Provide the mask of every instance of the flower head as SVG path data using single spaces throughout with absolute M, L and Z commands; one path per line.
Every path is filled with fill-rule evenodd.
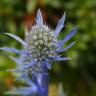
M 64 26 L 65 19 L 66 15 L 66 13 L 64 13 L 64 14 L 59 21 L 55 30 L 54 31 L 48 27 L 49 26 L 44 25 L 41 12 L 40 9 L 39 9 L 37 13 L 36 21 L 36 25 L 31 28 L 30 30 L 25 32 L 26 33 L 25 36 L 25 41 L 24 41 L 20 38 L 17 36 L 10 33 L 4 33 L 7 35 L 15 39 L 19 42 L 24 46 L 23 50 L 18 50 L 13 48 L 3 47 L 0 48 L 2 50 L 13 52 L 20 55 L 20 58 L 9 57 L 17 63 L 17 67 L 18 67 L 17 69 L 9 70 L 10 71 L 18 71 L 16 70 L 24 72 L 24 74 L 29 73 L 27 74 L 32 73 L 40 73 L 45 72 L 44 70 L 49 68 L 49 69 L 51 68 L 51 64 L 50 63 L 55 60 L 56 61 L 69 60 L 72 58 L 66 57 L 62 57 L 57 54 L 64 51 L 65 51 L 71 47 L 75 42 L 75 41 L 68 45 L 67 47 L 63 48 L 62 49 L 62 45 L 66 42 L 76 33 L 77 29 L 77 27 L 74 28 L 67 34 L 66 35 L 62 40 L 57 40 L 57 38 L 59 34 L 59 33 L 62 29 Z

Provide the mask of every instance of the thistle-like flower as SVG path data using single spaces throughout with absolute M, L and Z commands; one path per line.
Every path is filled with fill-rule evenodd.
M 21 72 L 24 74 L 18 78 L 16 79 L 20 79 L 23 78 L 27 73 L 27 75 L 31 75 L 34 74 L 34 76 L 39 77 L 37 80 L 45 89 L 45 91 L 48 91 L 46 87 L 47 86 L 48 88 L 48 84 L 43 84 L 42 85 L 42 80 L 43 82 L 48 82 L 48 69 L 50 69 L 52 64 L 51 65 L 52 61 L 58 61 L 69 60 L 72 58 L 66 57 L 62 57 L 57 54 L 64 51 L 65 51 L 71 47 L 75 42 L 76 41 L 74 41 L 66 47 L 64 48 L 62 48 L 62 45 L 66 42 L 76 33 L 77 29 L 77 27 L 73 28 L 62 40 L 57 40 L 59 33 L 62 29 L 64 27 L 65 17 L 66 13 L 64 13 L 64 14 L 59 21 L 55 30 L 54 31 L 48 27 L 49 26 L 44 25 L 41 12 L 42 11 L 38 10 L 36 20 L 36 25 L 32 27 L 28 32 L 26 29 L 25 35 L 25 39 L 24 41 L 20 38 L 17 36 L 10 33 L 4 33 L 7 35 L 15 39 L 21 43 L 24 47 L 22 50 L 20 50 L 12 48 L 4 47 L 0 47 L 1 50 L 3 50 L 15 53 L 20 55 L 20 58 L 9 57 L 16 62 L 18 68 L 10 70 L 7 71 L 12 71 Z M 42 78 L 40 82 L 40 78 L 40 73 L 43 76 L 41 76 Z M 43 81 L 46 80 L 47 80 L 47 81 Z M 48 95 L 43 95 L 46 96 Z

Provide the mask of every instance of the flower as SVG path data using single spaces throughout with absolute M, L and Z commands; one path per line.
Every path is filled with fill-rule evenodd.
M 18 64 L 19 64 L 17 69 L 9 70 L 12 71 L 17 71 L 15 70 L 27 72 L 31 71 L 33 73 L 38 73 L 43 72 L 42 66 L 45 66 L 50 69 L 51 68 L 51 64 L 50 64 L 53 60 L 58 61 L 66 60 L 70 60 L 72 58 L 66 57 L 62 57 L 57 54 L 64 51 L 65 51 L 71 47 L 75 42 L 75 41 L 68 45 L 67 47 L 63 48 L 62 49 L 62 45 L 66 42 L 76 33 L 77 29 L 77 27 L 74 28 L 67 34 L 66 35 L 63 39 L 58 41 L 57 38 L 60 32 L 64 26 L 65 19 L 66 15 L 66 11 L 60 20 L 59 21 L 55 30 L 54 31 L 49 28 L 47 27 L 49 26 L 44 25 L 43 22 L 42 15 L 40 9 L 39 9 L 37 13 L 36 21 L 36 25 L 34 26 L 32 26 L 31 30 L 25 32 L 25 41 L 24 41 L 19 37 L 13 34 L 9 33 L 4 33 L 7 35 L 15 39 L 19 42 L 24 46 L 23 50 L 20 50 L 12 48 L 4 47 L 0 47 L 1 50 L 3 50 L 19 54 L 20 56 L 20 58 L 9 57 L 13 60 Z
M 6 71 L 18 72 L 23 74 L 16 80 L 24 78 L 23 79 L 29 78 L 27 77 L 31 75 L 32 77 L 32 79 L 36 85 L 40 90 L 38 92 L 41 94 L 42 94 L 42 91 L 45 95 L 43 96 L 47 96 L 48 90 L 48 69 L 51 69 L 52 61 L 56 61 L 71 60 L 71 58 L 67 57 L 62 57 L 58 54 L 60 53 L 67 50 L 73 45 L 74 45 L 75 41 L 74 41 L 66 47 L 64 48 L 62 48 L 62 45 L 70 39 L 76 32 L 78 27 L 74 27 L 62 40 L 57 40 L 57 38 L 60 32 L 64 26 L 65 19 L 66 15 L 66 11 L 59 21 L 57 25 L 55 30 L 54 31 L 48 27 L 49 26 L 44 25 L 42 15 L 40 9 L 39 9 L 37 13 L 36 21 L 36 25 L 31 28 L 30 30 L 26 30 L 25 35 L 25 40 L 23 40 L 19 37 L 13 34 L 9 33 L 5 33 L 5 35 L 7 35 L 15 39 L 23 45 L 23 49 L 21 50 L 20 50 L 13 48 L 4 47 L 0 47 L 1 50 L 12 52 L 20 55 L 20 57 L 18 58 L 13 57 L 9 56 L 10 58 L 11 59 L 16 62 L 18 68 L 9 70 Z M 32 93 L 32 89 L 31 87 L 25 87 L 27 88 L 20 88 L 21 92 L 25 92 L 22 90 L 29 90 L 27 92 L 31 91 L 28 89 L 30 88 L 31 90 Z M 30 86 L 32 85 L 30 82 Z M 39 95 L 41 96 L 43 95 Z M 40 79 L 41 78 L 43 79 Z M 42 84 L 43 83 L 45 84 Z

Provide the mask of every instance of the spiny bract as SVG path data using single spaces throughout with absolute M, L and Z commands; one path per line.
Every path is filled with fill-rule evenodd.
M 61 57 L 57 54 L 64 51 L 65 51 L 71 47 L 75 42 L 75 41 L 68 45 L 67 47 L 63 48 L 62 47 L 63 44 L 67 41 L 76 33 L 77 29 L 77 27 L 74 28 L 67 34 L 66 35 L 63 39 L 58 41 L 57 38 L 58 35 L 61 30 L 64 26 L 65 18 L 66 13 L 64 13 L 64 14 L 59 21 L 55 30 L 54 31 L 49 28 L 47 27 L 49 26 L 44 25 L 43 22 L 42 15 L 40 10 L 38 10 L 36 20 L 36 25 L 31 28 L 30 30 L 25 32 L 25 41 L 24 41 L 20 38 L 17 36 L 10 33 L 4 33 L 7 35 L 15 39 L 21 43 L 24 47 L 24 49 L 23 50 L 13 49 L 15 48 L 1 47 L 0 49 L 3 50 L 15 53 L 20 55 L 20 58 L 15 58 L 10 56 L 10 58 L 16 62 L 17 66 L 17 68 L 15 69 L 9 70 L 7 71 L 12 71 L 23 72 L 23 74 L 30 73 L 30 72 L 33 73 L 40 73 L 44 72 L 44 68 L 45 66 L 48 70 L 48 68 L 50 69 L 51 68 L 51 64 L 50 64 L 53 60 L 58 61 L 66 60 L 70 60 L 72 58 L 66 57 Z M 23 76 L 22 74 L 21 78 Z

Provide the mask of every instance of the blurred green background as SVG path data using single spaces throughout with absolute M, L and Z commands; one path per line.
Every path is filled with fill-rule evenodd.
M 16 34 L 22 38 L 24 38 L 24 30 L 26 25 L 28 29 L 29 28 L 35 23 L 35 18 L 38 8 L 40 8 L 42 12 L 45 24 L 47 23 L 48 26 L 54 29 L 58 21 L 66 10 L 67 13 L 65 27 L 61 32 L 58 38 L 63 38 L 65 34 L 69 31 L 75 26 L 79 25 L 79 27 L 78 31 L 73 38 L 64 45 L 65 46 L 70 43 L 70 42 L 75 40 L 77 41 L 75 45 L 69 50 L 60 55 L 67 56 L 74 58 L 70 61 L 58 62 L 54 62 L 52 69 L 49 73 L 50 77 L 49 96 L 64 96 L 65 93 L 65 96 L 96 96 L 96 45 L 96 0 L 0 0 L 0 33 L 9 32 L 15 34 Z M 3 94 L 3 92 L 8 90 L 12 88 L 12 86 L 19 86 L 22 84 L 19 81 L 13 82 L 14 78 L 16 77 L 15 74 L 7 72 L 0 72 L 0 96 L 8 96 Z M 0 70 L 4 70 L 13 68 L 15 67 L 15 63 L 9 59 L 7 55 L 15 55 L 0 50 Z M 7 36 L 1 34 L 0 37 L 0 46 L 4 46 L 13 47 L 20 49 L 23 47 L 17 42 L 11 38 Z

